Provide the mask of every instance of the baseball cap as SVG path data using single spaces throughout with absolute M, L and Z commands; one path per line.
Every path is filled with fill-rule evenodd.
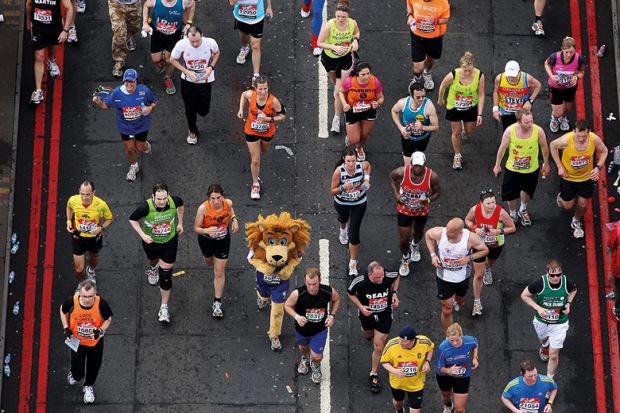
M 400 330 L 399 337 L 405 340 L 412 340 L 415 338 L 416 334 L 416 330 L 411 326 L 407 325 Z
M 132 68 L 125 70 L 123 77 L 123 81 L 129 81 L 133 82 L 137 81 L 138 75 L 135 69 L 130 69 Z
M 424 166 L 426 161 L 426 158 L 423 152 L 417 151 L 412 154 L 411 159 L 411 165 L 419 165 Z
M 505 68 L 505 72 L 506 76 L 515 77 L 519 74 L 520 70 L 520 66 L 518 62 L 514 60 L 512 60 L 507 62 Z

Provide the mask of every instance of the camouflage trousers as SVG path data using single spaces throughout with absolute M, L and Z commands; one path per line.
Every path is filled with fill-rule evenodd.
M 142 27 L 142 2 L 138 1 L 133 4 L 120 4 L 112 0 L 108 0 L 109 10 L 109 15 L 111 23 L 112 35 L 112 57 L 114 61 L 124 62 L 128 54 L 126 43 L 129 37 L 134 35 L 140 32 Z

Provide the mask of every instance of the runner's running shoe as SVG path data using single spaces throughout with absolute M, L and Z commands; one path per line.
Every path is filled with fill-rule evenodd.
M 312 372 L 311 379 L 315 384 L 320 384 L 322 379 L 322 374 L 321 370 L 320 365 L 316 366 L 311 365 Z
M 340 132 L 340 116 L 336 115 L 335 115 L 332 121 L 331 129 L 329 130 L 335 134 L 341 133 Z
M 381 389 L 381 385 L 377 374 L 372 374 L 369 376 L 370 388 L 372 393 L 374 394 L 379 393 Z
M 520 218 L 520 222 L 522 226 L 530 226 L 533 224 L 532 223 L 531 219 L 527 210 L 521 211 L 520 209 L 517 213 L 518 217 Z
M 552 115 L 551 115 L 550 119 L 549 128 L 551 132 L 556 133 L 559 131 L 560 125 L 560 120 Z
M 434 89 L 434 81 L 433 81 L 431 72 L 425 69 L 422 74 L 422 76 L 424 83 L 424 87 L 425 89 L 430 91 L 430 90 Z
M 168 95 L 172 95 L 176 93 L 176 89 L 174 84 L 171 78 L 167 77 L 164 78 L 164 83 L 165 91 Z
M 305 358 L 307 357 L 302 356 L 299 364 L 297 370 L 298 373 L 304 375 L 308 373 L 309 372 L 310 358 Z
M 578 239 L 584 237 L 584 230 L 583 230 L 581 222 L 573 217 L 571 221 L 571 227 L 574 231 L 573 232 L 573 236 Z
M 132 182 L 136 180 L 137 173 L 139 172 L 139 166 L 136 162 L 136 164 L 130 166 L 126 176 L 126 180 L 131 181 L 133 181 Z
M 83 394 L 84 394 L 83 398 L 83 402 L 86 404 L 93 404 L 95 400 L 95 396 L 94 391 L 92 386 L 84 386 L 82 390 Z
M 409 269 L 410 255 L 405 255 L 407 256 L 402 256 L 400 265 L 399 270 L 399 274 L 401 277 L 405 277 L 409 275 L 410 270 Z
M 541 346 L 539 349 L 539 356 L 541 361 L 546 362 L 549 360 L 549 346 L 545 347 Z
M 570 123 L 567 117 L 565 116 L 563 116 L 559 118 L 560 126 L 560 130 L 562 131 L 566 131 L 570 130 Z
M 493 276 L 492 271 L 490 267 L 486 268 L 483 276 L 483 284 L 487 286 L 492 285 L 493 281 Z
M 483 308 L 481 302 L 475 300 L 473 305 L 472 312 L 472 316 L 478 316 L 482 315 L 482 310 Z
M 129 36 L 127 40 L 126 45 L 128 51 L 134 51 L 136 48 L 136 44 L 133 36 Z
M 545 34 L 544 27 L 543 29 L 543 24 L 541 20 L 537 20 L 539 21 L 534 22 L 531 27 L 532 30 L 536 36 L 544 36 Z
M 115 61 L 113 68 L 112 73 L 115 78 L 121 78 L 123 74 L 123 66 L 124 66 L 123 62 L 119 61 L 117 61 L 116 63 Z
M 78 42 L 77 33 L 75 26 L 71 26 L 68 31 L 68 35 L 67 40 L 68 43 L 73 43 Z
M 147 276 L 148 283 L 153 286 L 157 285 L 159 281 L 159 276 L 158 269 L 159 271 L 159 266 L 158 264 L 153 267 L 149 266 L 145 272 Z
M 242 65 L 246 63 L 246 58 L 249 53 L 250 49 L 250 47 L 248 46 L 246 47 L 241 47 L 238 55 L 236 59 L 237 64 L 238 64 Z
M 414 262 L 419 262 L 421 259 L 420 247 L 419 243 L 415 244 L 413 240 L 411 240 L 410 245 L 410 249 L 411 261 Z
M 213 314 L 212 312 L 213 317 L 219 318 L 223 317 L 223 312 L 221 306 L 222 308 L 221 302 L 217 301 L 214 301 L 212 306 Z
M 168 324 L 170 323 L 170 316 L 169 312 L 168 307 L 166 304 L 162 304 L 158 313 L 159 321 L 160 322 Z
M 40 104 L 44 99 L 43 91 L 41 89 L 37 89 L 33 92 L 32 92 L 30 100 L 30 103 L 36 105 Z
M 47 69 L 49 73 L 52 78 L 56 78 L 60 76 L 60 70 L 56 62 L 56 60 L 48 59 L 47 64 Z
M 85 0 L 77 0 L 76 5 L 76 10 L 77 14 L 81 14 L 85 13 L 86 8 L 86 4 Z

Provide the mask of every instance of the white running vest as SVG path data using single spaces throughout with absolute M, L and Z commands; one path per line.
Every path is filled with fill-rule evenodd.
M 442 267 L 437 269 L 437 277 L 447 282 L 455 283 L 459 283 L 470 277 L 471 269 L 469 263 L 464 266 L 458 266 L 455 261 L 467 255 L 469 251 L 468 246 L 467 248 L 470 232 L 464 228 L 461 240 L 457 243 L 450 243 L 446 235 L 446 230 L 444 227 L 441 232 L 441 237 L 438 246 L 438 254 Z

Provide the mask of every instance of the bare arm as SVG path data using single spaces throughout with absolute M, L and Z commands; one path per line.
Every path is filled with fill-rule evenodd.
M 428 230 L 425 234 L 425 241 L 429 252 L 431 257 L 432 263 L 436 268 L 440 268 L 441 266 L 440 260 L 437 254 L 437 244 L 441 236 L 442 227 L 435 227 Z
M 505 152 L 509 145 L 510 139 L 510 129 L 506 129 L 503 134 L 501 142 L 496 155 L 496 162 L 493 169 L 494 175 L 497 176 L 503 171 L 500 165 L 505 153 Z
M 330 190 L 331 195 L 337 195 L 343 192 L 342 188 L 340 188 L 340 174 L 337 168 L 332 175 L 331 181 Z
M 500 399 L 504 406 L 514 413 L 521 413 L 521 411 L 513 405 L 513 403 L 502 395 Z
M 184 22 L 188 23 L 189 24 L 193 23 L 193 21 L 195 14 L 195 9 L 196 9 L 194 0 L 189 0 L 189 5 L 185 8 L 184 13 Z
M 282 106 L 278 99 L 274 98 L 272 105 L 274 112 L 282 112 Z M 287 116 L 283 113 L 279 113 L 272 117 L 272 121 L 275 122 L 281 122 L 285 120 Z
M 196 234 L 203 235 L 207 234 L 207 229 L 202 227 L 203 219 L 204 221 L 205 208 L 203 204 L 201 204 L 197 210 L 195 219 L 194 221 L 193 230 Z
M 184 212 L 185 206 L 184 206 L 177 207 L 177 211 L 176 209 L 178 219 L 177 232 L 178 236 L 184 232 L 183 226 L 184 220 Z
M 568 134 L 565 134 L 551 142 L 549 146 L 551 155 L 558 169 L 558 173 L 562 169 L 564 169 L 561 160 L 559 151 L 565 149 L 568 145 Z M 561 173 L 560 176 L 564 176 Z
M 423 131 L 431 132 L 435 132 L 439 130 L 439 123 L 438 118 L 435 107 L 432 101 L 430 99 L 426 106 L 425 110 L 428 117 L 429 117 L 430 125 L 423 125 L 422 128 Z
M 441 83 L 439 88 L 438 97 L 438 103 L 440 106 L 444 106 L 446 102 L 445 99 L 445 93 L 449 86 L 453 83 L 454 79 L 452 72 L 449 72 L 444 78 Z
M 239 228 L 239 224 L 238 223 L 239 221 L 237 217 L 234 209 L 232 200 L 228 199 L 225 201 L 229 203 L 231 213 L 231 217 L 230 222 L 231 220 L 231 227 L 232 233 L 236 233 L 237 232 Z
M 239 108 L 239 110 L 237 115 L 239 119 L 243 119 L 243 116 L 244 112 L 243 112 L 246 101 L 250 101 L 252 92 L 253 91 L 249 90 L 244 92 L 240 95 Z
M 390 174 L 390 184 L 394 197 L 399 204 L 400 202 L 400 183 L 404 176 L 404 167 L 400 167 L 393 170 Z
M 548 176 L 550 168 L 549 165 L 549 148 L 544 130 L 540 127 L 536 125 L 538 129 L 539 143 L 541 149 L 543 160 L 542 173 L 543 177 Z
M 298 291 L 296 288 L 290 295 L 286 301 L 284 305 L 284 309 L 289 316 L 290 316 L 297 321 L 297 317 L 300 315 L 295 311 L 295 306 L 297 302 L 298 298 Z
M 530 95 L 530 100 L 535 100 L 537 97 L 541 89 L 541 83 L 535 78 L 532 75 L 528 74 L 527 77 L 527 82 L 528 86 L 532 91 Z
M 479 81 L 478 90 L 478 116 L 482 116 L 484 112 L 484 108 L 486 99 L 485 92 L 485 78 L 484 74 L 481 74 Z
M 468 244 L 469 249 L 475 250 L 470 256 L 470 260 L 476 260 L 485 257 L 489 252 L 488 246 L 486 245 L 476 233 L 470 233 Z M 464 230 L 467 231 L 467 229 Z
M 441 195 L 441 190 L 440 181 L 438 175 L 435 171 L 432 171 L 430 179 L 430 183 L 432 194 L 428 199 L 428 202 L 434 201 L 438 199 Z
M 500 221 L 503 225 L 503 228 L 504 234 L 510 234 L 516 232 L 516 227 L 515 223 L 510 216 L 506 210 L 502 209 L 501 213 L 500 214 Z
M 407 98 L 402 98 L 397 101 L 391 108 L 391 116 L 394 124 L 395 124 L 402 136 L 409 136 L 409 132 L 407 132 L 406 127 L 402 125 L 402 121 L 401 119 L 402 113 L 404 109 Z
M 475 224 L 475 213 L 476 205 L 474 205 L 468 212 L 466 216 L 464 221 L 465 223 L 465 227 L 470 229 L 473 232 L 477 232 L 472 228 Z

